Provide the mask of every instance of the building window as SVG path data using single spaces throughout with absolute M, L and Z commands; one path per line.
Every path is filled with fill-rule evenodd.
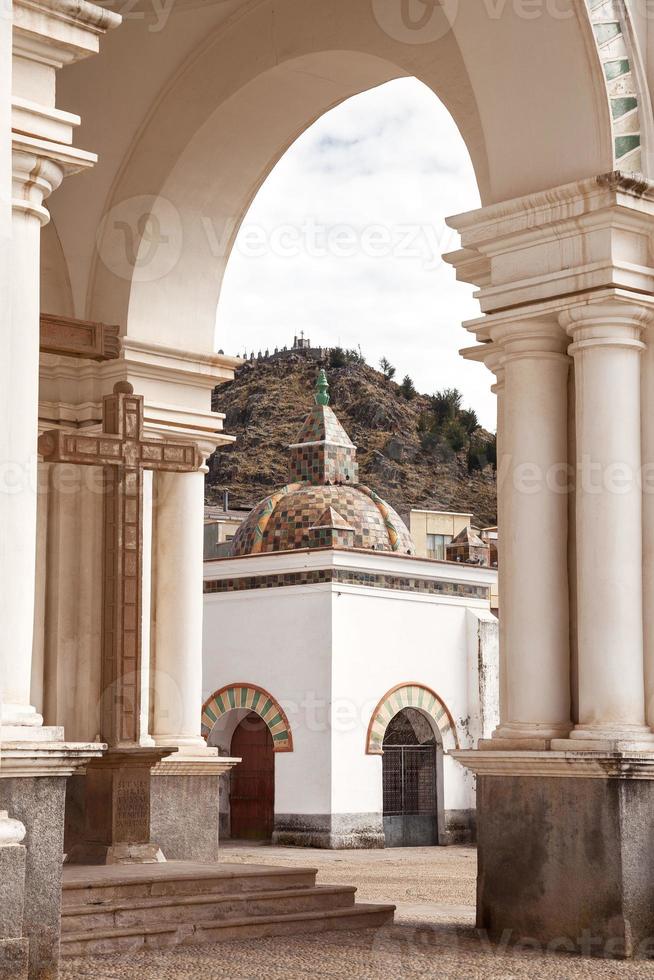
M 452 541 L 452 535 L 436 534 L 427 534 L 427 558 L 443 560 L 447 557 L 445 551 L 447 545 Z

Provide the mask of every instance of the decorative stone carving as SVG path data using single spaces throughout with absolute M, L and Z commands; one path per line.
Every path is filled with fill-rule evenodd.
M 79 358 L 86 358 L 97 361 L 103 361 L 118 358 L 121 347 L 118 326 L 48 314 L 40 314 L 40 352 Z
M 54 429 L 41 435 L 38 448 L 46 461 L 102 466 L 104 471 L 104 564 L 101 731 L 110 748 L 107 756 L 87 768 L 85 801 L 86 840 L 68 857 L 72 862 L 145 863 L 164 859 L 158 846 L 150 842 L 150 768 L 175 749 L 175 745 L 144 750 L 141 741 L 142 593 L 143 469 L 181 473 L 198 471 L 204 459 L 195 444 L 144 439 L 143 396 L 135 395 L 129 382 L 118 382 L 103 400 L 103 432 L 91 435 Z
M 52 429 L 39 438 L 39 449 L 45 461 L 104 466 L 104 575 L 101 727 L 103 737 L 111 747 L 139 748 L 141 652 L 141 633 L 143 469 L 177 472 L 193 472 L 203 464 L 201 455 L 195 444 L 148 440 L 143 437 L 143 397 L 134 393 L 129 382 L 117 382 L 114 392 L 103 399 L 103 432 L 91 435 Z

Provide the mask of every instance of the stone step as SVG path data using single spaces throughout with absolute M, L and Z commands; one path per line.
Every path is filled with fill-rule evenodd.
M 85 868 L 80 866 L 64 866 L 62 890 L 62 908 L 77 907 L 84 905 L 102 905 L 129 899 L 220 894 L 249 893 L 263 891 L 310 888 L 315 886 L 317 868 L 289 868 L 254 865 L 220 864 L 211 866 L 181 862 L 168 862 L 160 865 L 141 865 L 133 869 L 127 866 Z
M 392 923 L 395 905 L 358 904 L 344 909 L 326 909 L 204 922 L 162 923 L 156 926 L 124 927 L 62 934 L 61 951 L 64 957 L 114 953 L 182 944 L 186 945 L 238 939 L 366 928 L 376 928 Z
M 153 927 L 169 923 L 209 923 L 216 920 L 238 919 L 308 911 L 352 908 L 356 888 L 352 886 L 316 886 L 316 887 L 222 894 L 208 894 L 123 899 L 100 905 L 85 904 L 77 906 L 66 905 L 62 910 L 62 934 L 144 926 Z

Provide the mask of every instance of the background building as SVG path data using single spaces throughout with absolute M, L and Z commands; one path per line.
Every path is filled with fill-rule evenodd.
M 415 552 L 417 556 L 426 558 L 444 560 L 446 557 L 445 548 L 459 532 L 472 523 L 473 514 L 419 509 L 412 509 L 410 513 L 410 533 L 415 546 Z
M 229 505 L 229 496 L 226 490 L 223 496 L 223 505 L 205 505 L 204 512 L 204 556 L 206 560 L 229 554 L 230 545 L 240 525 L 250 512 L 250 508 L 242 508 L 231 509 Z

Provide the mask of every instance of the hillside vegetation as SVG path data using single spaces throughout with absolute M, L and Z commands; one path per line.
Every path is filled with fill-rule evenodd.
M 392 378 L 392 367 L 385 361 L 383 373 L 367 365 L 357 353 L 334 350 L 320 358 L 290 351 L 264 360 L 248 362 L 238 369 L 234 380 L 215 388 L 213 408 L 226 414 L 225 430 L 236 437 L 235 445 L 219 449 L 211 459 L 206 489 L 207 503 L 220 503 L 224 489 L 230 492 L 230 507 L 249 507 L 287 480 L 287 446 L 294 440 L 313 402 L 313 387 L 320 366 L 328 371 L 332 407 L 358 449 L 360 479 L 389 501 L 407 521 L 411 507 L 472 512 L 477 523 L 490 526 L 496 522 L 495 437 L 479 428 L 475 414 L 462 405 L 460 393 L 451 389 L 428 396 L 417 393 L 408 377 L 399 385 Z

